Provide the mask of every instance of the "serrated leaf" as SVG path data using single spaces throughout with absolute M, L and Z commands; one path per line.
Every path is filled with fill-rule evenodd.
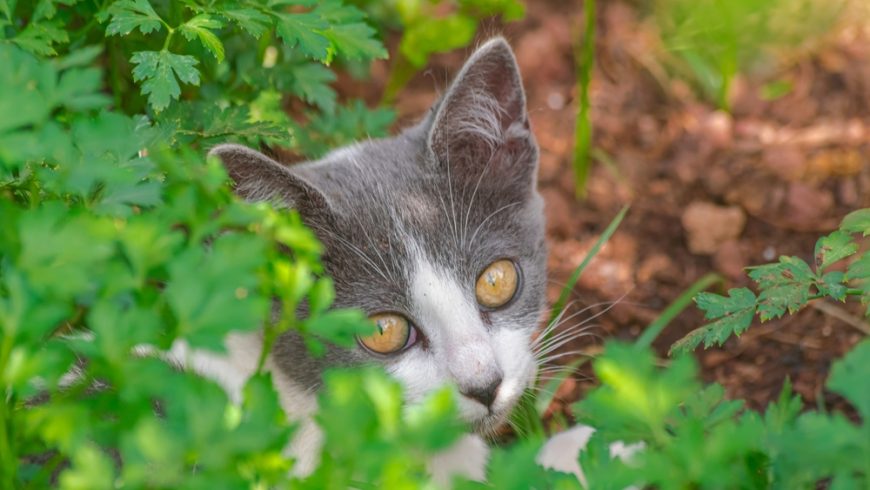
M 852 403 L 861 415 L 865 424 L 870 424 L 870 339 L 865 338 L 843 358 L 837 361 L 832 365 L 831 374 L 826 384 L 829 389 L 842 395 Z
M 577 413 L 594 427 L 608 427 L 606 437 L 616 440 L 622 438 L 627 442 L 652 439 L 683 401 L 697 392 L 700 387 L 695 377 L 696 367 L 692 356 L 682 356 L 676 359 L 665 369 L 657 369 L 655 357 L 650 349 L 641 349 L 615 342 L 609 342 L 605 347 L 604 354 L 595 360 L 593 364 L 596 375 L 600 379 L 602 386 L 590 393 L 576 405 Z
M 106 29 L 107 36 L 116 35 L 126 35 L 137 29 L 144 34 L 147 34 L 161 29 L 162 23 L 161 17 L 155 11 L 148 0 L 121 0 L 114 3 L 107 9 L 107 13 L 111 16 L 111 20 Z
M 852 241 L 852 237 L 848 233 L 839 230 L 819 239 L 816 244 L 814 256 L 816 262 L 817 270 L 821 271 L 833 264 L 855 253 L 858 249 L 858 245 Z
M 213 54 L 219 63 L 223 61 L 225 52 L 223 44 L 217 36 L 213 33 L 211 29 L 218 29 L 224 26 L 222 22 L 217 19 L 206 14 L 199 14 L 179 27 L 180 32 L 189 41 L 198 38 L 201 44 Z
M 870 209 L 862 209 L 850 213 L 844 217 L 839 228 L 842 230 L 851 233 L 860 233 L 864 236 L 870 235 Z
M 22 31 L 10 40 L 19 46 L 23 49 L 37 55 L 48 56 L 53 56 L 57 54 L 54 45 L 67 43 L 69 39 L 67 32 L 63 25 L 57 22 L 32 22 Z
M 148 96 L 149 103 L 155 111 L 159 112 L 167 107 L 172 100 L 177 100 L 180 95 L 180 87 L 177 81 L 176 76 L 184 83 L 198 85 L 200 81 L 199 72 L 195 67 L 199 62 L 192 56 L 174 54 L 168 51 L 140 51 L 133 54 L 131 61 L 136 66 L 133 71 L 134 81 L 142 81 L 142 93 Z
M 375 38 L 376 31 L 368 25 L 362 22 L 333 25 L 324 33 L 332 42 L 333 47 L 337 53 L 343 55 L 346 59 L 357 60 L 382 59 L 387 58 L 387 51 L 379 40 Z
M 847 285 L 844 283 L 845 279 L 845 274 L 840 271 L 834 271 L 828 273 L 823 276 L 821 282 L 817 283 L 820 293 L 828 296 L 838 301 L 846 301 Z
M 748 274 L 758 285 L 761 291 L 758 298 L 758 312 L 762 321 L 780 317 L 787 311 L 792 314 L 805 306 L 809 299 L 810 289 L 816 282 L 816 276 L 807 263 L 799 258 L 782 256 L 779 263 L 768 264 L 752 268 Z
M 862 292 L 862 301 L 866 304 L 870 304 L 870 252 L 865 252 L 856 260 L 849 264 L 845 276 L 845 281 L 855 281 L 856 285 Z M 864 315 L 870 317 L 870 305 Z
M 305 55 L 316 60 L 326 62 L 330 57 L 330 41 L 323 35 L 322 31 L 330 26 L 319 16 L 311 13 L 286 13 L 278 15 L 277 30 L 278 36 L 282 38 L 287 46 L 292 48 L 297 47 Z
M 335 109 L 336 97 L 336 93 L 328 84 L 336 80 L 335 73 L 318 63 L 306 63 L 295 66 L 292 70 L 292 79 L 290 83 L 290 89 L 308 103 L 314 104 L 327 113 L 332 113 Z
M 234 22 L 241 28 L 257 39 L 261 36 L 272 26 L 272 19 L 267 15 L 258 10 L 251 8 L 228 8 L 219 12 L 224 17 Z
M 57 14 L 57 5 L 62 5 L 71 6 L 79 2 L 81 0 L 39 0 L 35 7 L 31 18 L 31 22 L 38 21 L 44 19 L 51 19 Z
M 732 335 L 741 335 L 751 324 L 755 314 L 758 299 L 752 291 L 747 288 L 736 288 L 728 290 L 728 297 L 706 292 L 699 293 L 695 300 L 698 307 L 705 311 L 705 319 L 715 321 L 693 331 L 675 343 L 671 348 L 671 353 L 686 352 L 691 351 L 703 342 L 706 348 L 715 345 L 721 345 Z

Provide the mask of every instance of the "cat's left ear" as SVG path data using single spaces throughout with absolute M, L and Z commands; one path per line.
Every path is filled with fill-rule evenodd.
M 523 86 L 516 60 L 508 43 L 500 37 L 489 41 L 476 50 L 466 63 L 436 108 L 428 137 L 429 147 L 440 164 L 447 165 L 458 178 L 466 177 L 476 179 L 488 168 L 494 177 L 530 184 L 534 182 L 537 160 L 537 146 L 530 130 Z

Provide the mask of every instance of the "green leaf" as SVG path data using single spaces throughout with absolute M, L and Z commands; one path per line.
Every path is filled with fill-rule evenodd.
M 88 444 L 76 449 L 73 455 L 71 468 L 62 473 L 59 478 L 60 488 L 64 490 L 110 490 L 115 488 L 114 477 L 114 466 L 111 460 L 95 446 Z
M 810 288 L 816 283 L 816 275 L 804 261 L 796 257 L 789 257 L 783 256 L 778 263 L 769 264 L 751 268 L 749 275 L 758 285 L 761 290 L 758 299 L 758 312 L 762 321 L 780 317 L 787 311 L 792 314 L 805 306 L 810 297 Z
M 57 5 L 73 6 L 81 0 L 39 0 L 36 4 L 31 18 L 31 22 L 38 21 L 45 19 L 51 19 L 57 14 Z
M 691 351 L 703 342 L 705 348 L 715 345 L 721 345 L 732 335 L 739 335 L 751 325 L 756 309 L 757 299 L 754 293 L 747 288 L 736 288 L 728 290 L 728 297 L 706 292 L 700 293 L 695 299 L 697 306 L 705 312 L 705 319 L 715 321 L 693 331 L 675 343 L 671 348 L 671 353 Z
M 443 52 L 465 46 L 472 40 L 477 29 L 477 22 L 474 18 L 456 13 L 447 17 L 437 18 L 424 18 L 410 26 L 403 36 L 399 48 L 403 56 L 417 68 L 423 67 L 432 53 Z
M 870 252 L 866 252 L 857 257 L 859 258 L 848 265 L 845 277 L 845 281 L 855 281 L 857 286 L 862 292 L 861 299 L 866 304 L 870 304 Z M 870 315 L 870 305 L 864 315 Z
M 330 26 L 319 16 L 311 13 L 286 13 L 278 14 L 277 31 L 278 36 L 282 38 L 287 46 L 291 48 L 297 47 L 304 55 L 319 61 L 326 62 L 331 59 L 330 50 L 331 46 L 330 40 L 321 33 Z
M 661 440 L 666 437 L 666 422 L 675 412 L 683 401 L 695 394 L 700 388 L 695 376 L 696 368 L 694 361 L 690 356 L 677 357 L 665 370 L 657 368 L 654 355 L 649 349 L 639 349 L 632 345 L 610 342 L 605 347 L 604 354 L 594 361 L 594 369 L 602 385 L 575 406 L 576 414 L 594 427 L 607 427 L 607 439 L 613 441 L 621 439 L 627 443 L 642 440 Z
M 251 236 L 235 234 L 224 234 L 215 240 L 207 253 L 197 244 L 172 258 L 168 266 L 170 278 L 165 289 L 165 294 L 176 316 L 180 335 L 188 340 L 192 347 L 201 347 L 220 352 L 224 350 L 224 335 L 233 330 L 257 328 L 264 317 L 269 305 L 262 296 L 252 294 L 257 288 L 256 270 L 264 263 L 263 243 Z
M 822 271 L 831 265 L 857 252 L 858 246 L 852 239 L 850 234 L 839 230 L 819 239 L 816 244 L 814 256 L 816 262 L 817 270 Z
M 223 61 L 225 53 L 223 44 L 217 36 L 212 31 L 212 29 L 219 29 L 224 26 L 221 21 L 207 14 L 199 14 L 180 26 L 179 29 L 183 36 L 189 41 L 198 38 L 201 44 L 213 54 L 219 63 Z
M 177 81 L 176 75 L 182 82 L 198 86 L 200 82 L 200 72 L 194 67 L 199 63 L 193 56 L 172 54 L 168 51 L 140 51 L 133 54 L 131 61 L 136 66 L 133 71 L 134 81 L 142 81 L 142 93 L 149 96 L 148 99 L 151 106 L 156 112 L 160 112 L 168 106 L 172 100 L 177 100 L 180 95 L 180 87 Z
M 362 22 L 332 25 L 325 33 L 326 37 L 331 40 L 335 51 L 350 60 L 359 60 L 382 59 L 386 58 L 388 54 L 381 42 L 375 38 L 376 31 L 368 25 Z
M 817 283 L 820 293 L 828 296 L 838 301 L 845 302 L 847 294 L 847 286 L 845 283 L 845 274 L 840 271 L 834 271 L 828 273 L 823 276 L 821 282 Z
M 16 36 L 11 39 L 13 43 L 34 54 L 45 56 L 55 56 L 57 53 L 53 45 L 67 43 L 69 40 L 68 34 L 61 23 L 57 22 L 31 22 L 27 27 Z
M 272 20 L 269 16 L 254 8 L 227 8 L 219 11 L 219 14 L 234 22 L 241 28 L 256 38 L 260 38 L 272 25 Z
M 107 36 L 116 35 L 127 35 L 137 28 L 145 35 L 160 30 L 163 22 L 161 18 L 153 8 L 148 0 L 121 0 L 110 5 L 106 11 L 111 18 L 110 22 L 106 29 Z
M 305 320 L 304 325 L 305 330 L 325 341 L 343 347 L 351 347 L 356 345 L 356 336 L 361 335 L 368 335 L 374 332 L 374 327 L 362 311 L 351 309 L 342 309 L 338 310 L 330 310 Z
M 845 216 L 840 225 L 840 229 L 849 233 L 860 233 L 864 236 L 870 235 L 870 209 L 863 209 L 854 211 Z
M 337 94 L 328 84 L 334 82 L 336 78 L 335 74 L 329 69 L 318 63 L 306 63 L 294 66 L 292 70 L 292 78 L 290 84 L 290 90 L 307 102 L 316 105 L 327 113 L 333 113 L 335 109 Z
M 870 388 L 870 350 L 870 339 L 865 338 L 843 358 L 837 361 L 832 365 L 831 374 L 826 385 L 829 389 L 842 395 L 852 403 L 861 415 L 865 425 L 870 429 Z

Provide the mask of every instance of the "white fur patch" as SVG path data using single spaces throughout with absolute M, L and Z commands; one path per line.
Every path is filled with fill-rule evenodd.
M 185 341 L 176 341 L 165 357 L 167 361 L 195 372 L 218 383 L 226 392 L 231 401 L 236 404 L 241 403 L 243 388 L 248 379 L 254 374 L 262 347 L 261 332 L 252 333 L 232 333 L 227 336 L 225 343 L 228 351 L 226 355 L 190 348 Z M 289 420 L 297 422 L 301 425 L 284 453 L 297 460 L 292 472 L 298 476 L 308 475 L 315 469 L 319 462 L 320 449 L 322 445 L 322 433 L 312 418 L 317 409 L 316 397 L 291 380 L 279 370 L 275 369 L 271 357 L 267 357 L 264 369 L 272 373 L 272 381 L 278 395 L 280 403 Z
M 433 479 L 440 487 L 448 488 L 453 476 L 459 476 L 478 481 L 484 481 L 486 474 L 486 467 L 489 457 L 489 448 L 485 441 L 479 436 L 474 434 L 465 434 L 455 444 L 446 450 L 433 456 L 430 461 L 428 467 Z

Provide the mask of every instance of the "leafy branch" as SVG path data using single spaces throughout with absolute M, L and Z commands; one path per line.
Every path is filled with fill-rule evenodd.
M 756 315 L 764 322 L 798 312 L 811 301 L 824 298 L 845 302 L 848 296 L 858 296 L 864 304 L 870 304 L 870 252 L 865 252 L 852 260 L 844 270 L 831 270 L 833 265 L 854 257 L 861 248 L 853 236 L 860 233 L 863 238 L 870 234 L 870 208 L 852 212 L 844 218 L 839 229 L 819 239 L 815 246 L 813 267 L 799 257 L 781 256 L 778 262 L 749 268 L 749 276 L 757 285 L 759 291 L 758 296 L 747 288 L 730 289 L 727 296 L 706 292 L 699 293 L 695 299 L 697 306 L 705 312 L 705 319 L 713 321 L 691 332 L 673 345 L 670 352 L 688 352 L 703 343 L 705 348 L 715 345 L 721 345 L 734 334 L 738 336 L 749 328 Z M 870 307 L 864 315 L 870 316 Z

